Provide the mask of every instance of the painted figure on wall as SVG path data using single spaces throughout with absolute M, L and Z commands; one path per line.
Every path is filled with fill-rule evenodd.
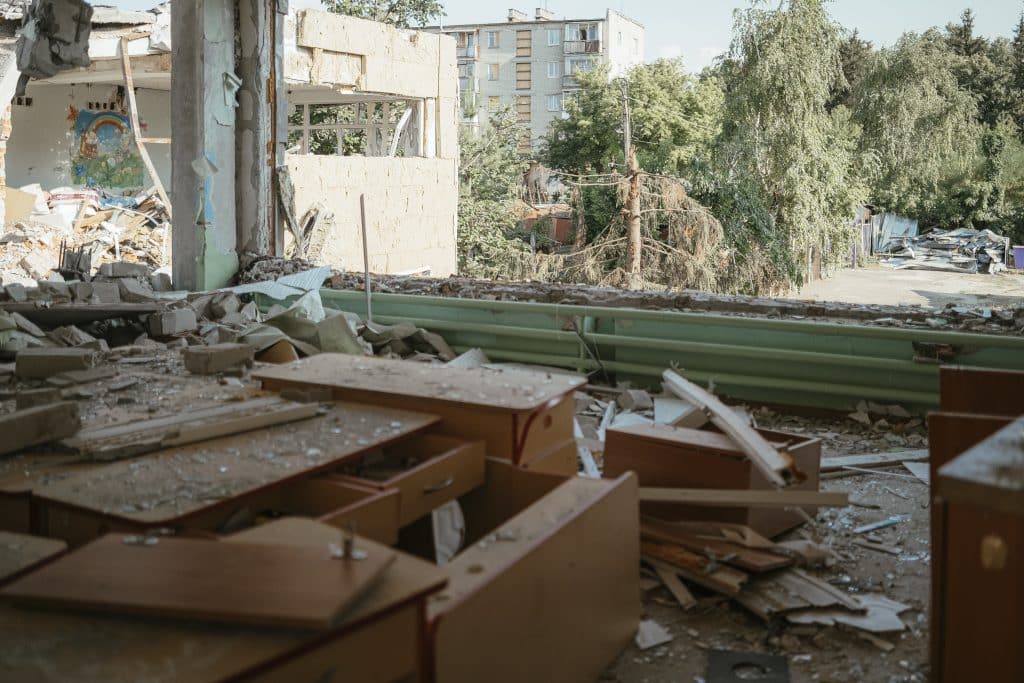
M 71 154 L 73 182 L 77 185 L 107 188 L 142 188 L 144 183 L 144 166 L 133 143 L 130 123 L 126 115 L 109 111 L 76 110 L 71 108 L 68 119 L 72 121 L 73 143 Z

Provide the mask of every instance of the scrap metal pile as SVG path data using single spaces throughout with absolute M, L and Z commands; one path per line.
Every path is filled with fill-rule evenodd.
M 889 254 L 889 258 L 882 260 L 881 264 L 896 269 L 918 269 L 968 273 L 982 273 L 995 274 L 1006 270 L 1006 260 L 1008 248 L 1008 240 L 990 230 L 973 230 L 966 227 L 947 231 L 935 230 L 916 236 L 897 236 L 881 247 L 881 253 Z

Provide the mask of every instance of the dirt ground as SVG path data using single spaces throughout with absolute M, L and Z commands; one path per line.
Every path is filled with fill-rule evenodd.
M 822 481 L 821 490 L 848 492 L 856 506 L 819 511 L 813 528 L 807 526 L 788 535 L 796 539 L 805 534 L 829 546 L 841 558 L 831 567 L 810 573 L 852 593 L 879 592 L 912 608 L 900 615 L 907 627 L 903 632 L 879 634 L 894 647 L 889 653 L 859 637 L 855 631 L 832 627 L 768 624 L 720 596 L 691 587 L 700 604 L 689 612 L 683 611 L 663 586 L 649 590 L 643 598 L 644 617 L 654 619 L 673 635 L 673 642 L 641 652 L 632 642 L 600 679 L 622 683 L 704 683 L 708 649 L 783 655 L 788 658 L 792 683 L 820 682 L 899 683 L 928 680 L 928 610 L 930 578 L 929 510 L 928 487 L 900 466 L 872 473 Z M 807 418 L 756 411 L 758 425 L 822 436 L 825 457 L 922 447 L 923 425 L 897 431 L 887 426 L 864 426 L 844 418 Z M 898 556 L 852 545 L 853 528 L 895 515 L 907 515 L 908 520 L 873 533 L 872 539 L 902 548 Z
M 965 306 L 987 306 L 992 307 L 1019 306 L 1024 299 L 1024 271 L 1013 270 L 995 275 L 967 274 L 919 270 L 895 270 L 875 265 L 865 268 L 840 270 L 827 279 L 809 283 L 793 294 L 796 298 L 857 304 L 894 305 L 917 305 L 941 308 L 950 303 Z

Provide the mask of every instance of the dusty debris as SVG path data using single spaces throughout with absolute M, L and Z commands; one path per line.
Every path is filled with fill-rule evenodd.
M 671 642 L 673 637 L 668 631 L 654 620 L 647 619 L 640 622 L 635 639 L 638 648 L 645 650 L 650 649 Z
M 71 402 L 57 402 L 0 415 L 0 431 L 4 436 L 0 443 L 0 454 L 13 453 L 29 447 L 47 443 L 69 436 L 77 432 L 81 426 L 78 404 Z

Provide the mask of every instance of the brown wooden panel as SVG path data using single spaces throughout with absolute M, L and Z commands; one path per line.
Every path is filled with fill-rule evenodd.
M 516 57 L 530 57 L 532 50 L 532 31 L 528 30 L 518 30 L 516 33 Z
M 282 547 L 278 545 L 232 544 L 181 538 L 162 538 L 154 545 L 127 544 L 121 534 L 109 534 L 0 589 L 1 598 L 18 603 L 249 624 L 262 624 L 314 629 L 326 628 L 395 560 L 395 553 L 374 549 L 363 561 L 331 559 L 327 547 Z
M 952 412 L 1009 416 L 1024 415 L 1024 371 L 1015 371 L 987 368 L 945 366 L 940 369 L 941 411 Z

